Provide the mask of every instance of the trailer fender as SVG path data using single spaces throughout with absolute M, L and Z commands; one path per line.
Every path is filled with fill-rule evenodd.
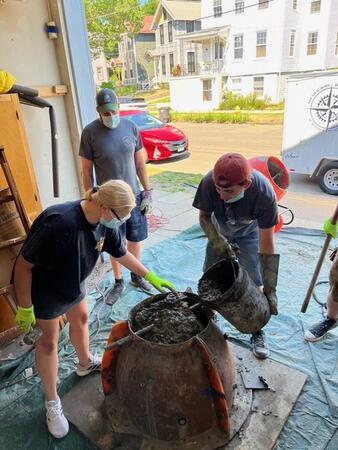
M 329 163 L 334 162 L 338 162 L 338 159 L 330 157 L 323 157 L 318 163 L 314 170 L 310 176 L 310 178 L 314 178 L 318 176 L 322 168 L 323 167 Z

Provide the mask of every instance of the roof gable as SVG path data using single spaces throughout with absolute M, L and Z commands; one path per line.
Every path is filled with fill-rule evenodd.
M 160 0 L 155 13 L 152 24 L 152 28 L 155 28 L 158 24 L 162 16 L 163 8 L 166 10 L 173 20 L 195 20 L 200 19 L 201 15 L 201 4 L 200 0 Z

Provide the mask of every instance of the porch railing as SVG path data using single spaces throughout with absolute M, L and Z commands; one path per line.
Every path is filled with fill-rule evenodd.
M 175 66 L 172 76 L 182 77 L 183 76 L 188 76 L 212 74 L 217 74 L 224 73 L 225 69 L 225 61 L 221 60 L 214 61 L 203 61 L 198 63 L 180 66 Z

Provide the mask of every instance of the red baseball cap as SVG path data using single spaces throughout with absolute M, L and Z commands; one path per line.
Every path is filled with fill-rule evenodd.
M 241 155 L 237 153 L 228 153 L 221 156 L 216 162 L 213 171 L 213 179 L 215 183 L 220 185 L 225 188 L 240 184 L 250 180 L 252 169 L 248 162 L 246 158 Z

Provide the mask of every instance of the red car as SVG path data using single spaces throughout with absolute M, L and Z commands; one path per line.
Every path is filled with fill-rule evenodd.
M 120 111 L 120 116 L 128 119 L 135 123 L 139 129 L 142 141 L 148 157 L 148 162 L 170 162 L 187 158 L 191 155 L 188 150 L 188 139 L 184 133 L 177 128 L 162 122 L 148 113 L 140 110 L 129 110 L 127 111 Z

